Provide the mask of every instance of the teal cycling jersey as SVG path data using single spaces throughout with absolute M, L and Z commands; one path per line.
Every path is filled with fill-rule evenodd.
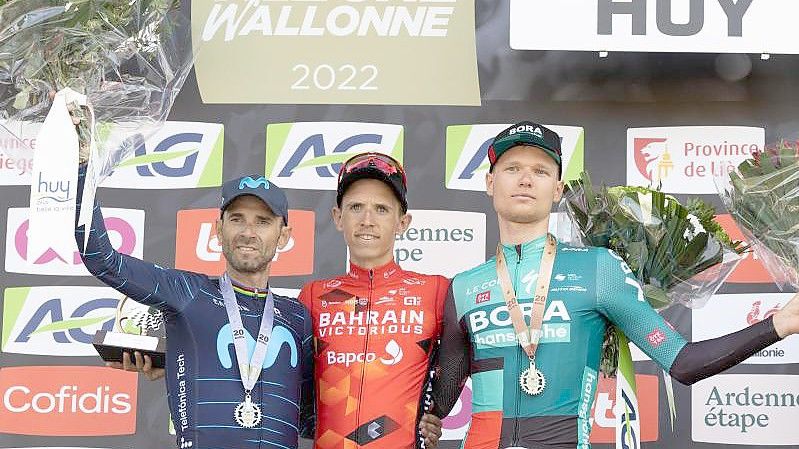
M 446 415 L 455 403 L 466 376 L 472 375 L 472 422 L 463 445 L 467 449 L 589 447 L 590 411 L 596 388 L 603 338 L 608 324 L 615 324 L 641 349 L 667 371 L 687 342 L 645 301 L 642 289 L 625 263 L 611 250 L 593 247 L 581 248 L 558 244 L 536 357 L 536 366 L 546 377 L 546 386 L 541 394 L 533 396 L 521 391 L 519 380 L 520 374 L 529 367 L 529 359 L 518 343 L 497 276 L 495 258 L 454 278 L 446 305 L 439 361 L 440 375 L 434 389 L 434 397 L 440 415 Z M 545 237 L 524 244 L 503 247 L 511 280 L 525 319 L 529 324 Z

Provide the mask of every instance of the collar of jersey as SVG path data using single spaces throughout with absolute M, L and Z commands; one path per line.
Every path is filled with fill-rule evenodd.
M 523 243 L 520 245 L 508 245 L 504 244 L 502 245 L 505 256 L 508 263 L 516 263 L 519 259 L 519 253 L 516 247 L 521 246 L 521 254 L 522 258 L 536 256 L 540 256 L 543 252 L 546 242 L 546 234 L 533 240 Z
M 267 297 L 268 293 L 268 289 L 257 289 L 239 284 L 231 279 L 231 283 L 234 291 L 254 298 L 262 299 Z
M 372 272 L 374 278 L 382 277 L 384 279 L 388 279 L 401 272 L 400 266 L 392 259 L 391 261 L 379 267 L 369 270 L 359 266 L 351 262 L 348 273 L 349 276 L 355 279 L 369 279 L 370 270 Z

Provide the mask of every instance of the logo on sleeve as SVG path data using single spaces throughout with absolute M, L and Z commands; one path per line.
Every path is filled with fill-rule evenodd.
M 649 343 L 653 348 L 657 348 L 668 339 L 666 335 L 661 329 L 657 328 L 648 334 L 646 338 Z

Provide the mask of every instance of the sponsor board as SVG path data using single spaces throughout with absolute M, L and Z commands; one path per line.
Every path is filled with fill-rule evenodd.
M 453 125 L 447 127 L 446 142 L 446 163 L 445 184 L 448 189 L 478 191 L 485 191 L 485 174 L 489 171 L 488 149 L 494 137 L 512 124 L 478 124 L 474 125 Z M 584 128 L 575 126 L 545 125 L 557 133 L 561 138 L 563 169 L 562 180 L 567 181 L 576 179 L 583 170 L 584 154 Z
M 426 105 L 480 105 L 475 39 L 475 12 L 473 0 L 343 0 L 321 1 L 273 0 L 266 1 L 234 0 L 195 1 L 191 8 L 192 36 L 203 47 L 194 66 L 203 103 L 236 103 Z M 429 70 L 407 70 L 410 66 Z
M 223 125 L 212 123 L 168 121 L 157 127 L 136 127 L 136 132 L 122 140 L 120 135 L 108 139 L 121 147 L 116 151 L 129 153 L 124 160 L 115 162 L 114 170 L 102 183 L 100 187 L 140 189 L 172 189 L 220 186 L 222 181 Z M 39 129 L 37 124 L 24 126 L 25 134 L 21 138 L 8 137 L 5 141 L 0 128 L 0 185 L 30 185 L 33 162 L 32 153 L 27 158 L 20 152 L 25 147 L 35 151 L 36 137 L 32 132 Z M 119 131 L 123 133 L 127 129 L 122 125 Z M 16 150 L 12 158 L 11 150 Z M 9 154 L 3 151 L 5 147 Z
M 33 168 L 33 153 L 37 146 L 37 135 L 42 123 L 28 122 L 0 122 L 0 186 L 9 185 L 30 185 Z
M 427 274 L 439 274 L 451 278 L 456 274 L 485 262 L 486 230 L 486 218 L 484 213 L 437 210 L 413 210 L 408 212 L 413 216 L 410 228 L 395 238 L 394 259 L 406 270 Z M 453 258 L 452 254 L 458 254 L 458 258 Z
M 456 403 L 453 407 L 450 413 L 442 422 L 442 433 L 441 440 L 464 440 L 470 424 L 472 412 L 472 380 L 470 376 L 466 382 Z
M 718 294 L 713 296 L 703 308 L 692 310 L 692 341 L 699 341 L 719 337 L 739 330 L 770 317 L 788 303 L 794 295 L 790 293 L 755 293 L 753 294 Z M 774 364 L 799 363 L 799 336 L 792 335 L 758 352 L 741 363 L 745 364 Z
M 592 407 L 590 421 L 592 426 L 590 443 L 615 443 L 615 421 L 620 405 L 615 399 L 615 380 L 600 376 L 597 387 L 597 395 Z M 659 410 L 658 377 L 653 375 L 636 375 L 636 381 L 639 399 L 641 430 L 641 441 L 646 442 L 657 441 L 659 434 Z M 461 440 L 465 437 L 471 420 L 472 408 L 472 383 L 469 377 L 457 402 L 448 416 L 443 421 L 442 440 Z
M 342 163 L 356 154 L 367 151 L 389 154 L 402 163 L 403 157 L 403 140 L 404 130 L 402 125 L 350 122 L 299 122 L 268 124 L 266 132 L 266 157 L 265 176 L 282 188 L 324 190 L 336 190 L 339 171 Z
M 92 338 L 99 329 L 110 331 L 113 327 L 116 307 L 123 295 L 110 287 L 61 286 L 48 286 L 46 287 L 12 287 L 4 289 L 2 324 L 2 352 L 9 353 L 54 356 L 98 356 L 92 344 Z M 130 301 L 127 303 L 136 309 L 146 310 L 147 306 Z
M 590 443 L 615 443 L 616 439 L 615 430 L 618 417 L 624 413 L 624 404 L 616 400 L 616 379 L 599 376 L 597 387 L 597 393 L 591 413 L 591 428 Z M 641 433 L 639 441 L 646 442 L 657 441 L 659 432 L 659 395 L 658 376 L 650 375 L 635 375 L 637 393 L 640 416 L 635 419 L 639 420 Z
M 651 186 L 662 185 L 662 190 L 669 193 L 688 194 L 717 194 L 715 177 L 724 177 L 744 160 L 750 158 L 752 153 L 764 149 L 765 133 L 763 128 L 728 126 L 688 126 L 682 127 L 631 128 L 627 132 L 627 181 L 628 185 Z
M 135 433 L 138 373 L 103 367 L 70 366 L 26 366 L 18 367 L 0 368 L 0 396 L 4 404 L 0 409 L 0 432 L 13 434 L 47 436 L 83 436 L 128 435 Z
M 172 189 L 221 186 L 222 180 L 222 167 L 224 138 L 223 125 L 214 123 L 168 121 L 158 128 L 142 131 L 146 139 L 139 133 L 122 143 L 131 147 L 128 156 L 116 165 L 112 174 L 102 182 L 102 187 L 141 189 Z
M 222 252 L 222 248 L 217 236 L 216 228 L 220 213 L 219 209 L 194 209 L 177 211 L 177 219 L 175 268 L 217 276 L 224 272 L 226 265 Z M 313 211 L 289 210 L 289 223 L 292 227 L 292 235 L 286 247 L 277 250 L 269 271 L 271 276 L 305 275 L 313 273 L 314 251 L 314 237 L 315 215 Z
M 799 412 L 799 376 L 792 375 L 762 374 L 715 375 L 695 384 L 691 387 L 692 441 L 720 444 L 749 445 L 757 446 L 770 445 L 795 446 L 799 443 L 799 433 L 796 429 L 796 417 Z
M 30 265 L 27 260 L 28 242 L 28 216 L 29 210 L 25 208 L 8 208 L 6 240 L 5 270 L 9 272 L 42 275 L 87 276 L 92 275 L 84 268 L 75 240 L 71 240 L 73 252 L 69 258 L 65 259 L 61 257 L 52 249 L 45 252 Z M 141 259 L 143 257 L 145 212 L 141 210 L 110 208 L 102 208 L 104 220 L 112 246 L 121 253 Z
M 657 0 L 600 0 L 587 3 L 581 0 L 562 0 L 555 2 L 540 0 L 511 0 L 510 47 L 519 50 L 562 50 L 607 51 L 731 53 L 760 53 L 799 54 L 799 43 L 790 31 L 794 18 L 799 15 L 799 4 L 791 0 L 750 1 L 710 0 L 673 1 Z

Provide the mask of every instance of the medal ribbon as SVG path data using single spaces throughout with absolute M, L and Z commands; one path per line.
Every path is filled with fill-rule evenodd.
M 517 340 L 529 358 L 533 361 L 542 332 L 541 332 L 546 301 L 548 295 L 557 246 L 555 238 L 551 234 L 547 234 L 544 250 L 537 281 L 530 326 L 527 325 L 518 303 L 501 244 L 497 245 L 496 260 L 496 267 L 497 275 L 515 332 Z
M 239 365 L 240 375 L 247 396 L 253 388 L 261 373 L 273 327 L 274 315 L 274 300 L 271 289 L 268 293 L 252 358 L 249 357 L 245 331 L 233 288 L 228 274 L 224 273 L 219 281 L 220 287 L 229 321 L 231 325 L 236 358 Z

